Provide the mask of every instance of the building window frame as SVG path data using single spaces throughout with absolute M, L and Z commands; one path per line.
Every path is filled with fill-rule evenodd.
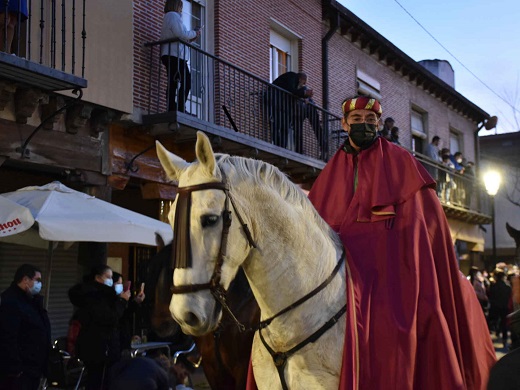
M 411 137 L 411 148 L 413 152 L 424 154 L 424 150 L 427 143 L 428 121 L 428 112 L 416 106 L 412 105 L 410 112 L 410 121 Z
M 464 156 L 463 145 L 463 133 L 460 131 L 450 126 L 449 133 L 449 142 L 450 154 L 454 155 L 457 152 L 461 152 Z M 457 144 L 457 150 L 453 150 L 453 145 Z
M 289 71 L 299 72 L 299 43 L 302 37 L 275 20 L 271 19 L 270 26 L 270 40 L 269 44 L 270 62 L 270 73 L 269 71 L 270 82 L 272 82 L 280 75 Z
M 381 88 L 380 82 L 375 78 L 371 76 L 366 72 L 356 67 L 356 72 L 357 92 L 358 94 L 367 96 L 381 100 L 382 97 L 380 92 Z

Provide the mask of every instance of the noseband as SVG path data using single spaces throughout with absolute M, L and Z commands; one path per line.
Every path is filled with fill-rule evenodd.
M 232 206 L 245 234 L 250 247 L 257 248 L 248 227 L 241 216 L 229 191 L 229 187 L 225 182 L 225 178 L 220 182 L 204 183 L 202 184 L 178 188 L 177 201 L 174 224 L 174 234 L 172 260 L 172 268 L 192 268 L 190 233 L 191 195 L 193 192 L 205 190 L 219 190 L 224 191 L 226 197 L 224 207 L 222 214 L 222 221 L 223 225 L 220 246 L 213 273 L 208 283 L 172 286 L 172 294 L 182 294 L 191 293 L 203 290 L 209 290 L 215 298 L 230 315 L 235 319 L 235 317 L 229 308 L 226 301 L 226 291 L 221 284 L 221 277 L 223 264 L 226 253 L 229 231 L 231 225 L 232 219 L 229 203 L 231 202 Z

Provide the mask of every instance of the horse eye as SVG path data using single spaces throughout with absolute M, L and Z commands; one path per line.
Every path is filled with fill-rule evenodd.
M 203 228 L 213 226 L 219 221 L 220 217 L 219 215 L 205 215 L 201 217 L 201 223 Z

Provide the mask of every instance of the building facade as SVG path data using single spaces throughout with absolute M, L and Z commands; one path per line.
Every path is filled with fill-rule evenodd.
M 305 189 L 309 188 L 329 158 L 346 139 L 341 127 L 341 101 L 359 93 L 371 95 L 381 100 L 385 117 L 392 116 L 400 130 L 400 143 L 426 165 L 435 164 L 423 155 L 427 145 L 436 134 L 452 152 L 461 151 L 468 160 L 478 162 L 478 130 L 491 116 L 457 92 L 450 83 L 449 65 L 441 61 L 441 79 L 431 72 L 439 62 L 417 63 L 344 7 L 332 0 L 229 2 L 217 0 L 184 0 L 183 20 L 188 29 L 204 25 L 201 37 L 186 47 L 190 55 L 191 89 L 184 112 L 167 110 L 168 77 L 160 59 L 160 34 L 163 15 L 163 2 L 147 0 L 109 2 L 100 0 L 91 0 L 58 6 L 52 1 L 43 11 L 34 7 L 19 36 L 25 50 L 14 55 L 0 52 L 0 194 L 28 185 L 40 185 L 55 180 L 155 218 L 164 218 L 176 193 L 175 183 L 167 181 L 155 154 L 154 143 L 158 139 L 170 150 L 192 161 L 197 130 L 207 133 L 216 151 L 261 159 L 276 165 Z M 105 249 L 82 243 L 64 252 L 69 269 L 67 276 L 53 277 L 51 307 L 59 318 L 54 320 L 55 335 L 61 335 L 73 310 L 63 294 L 91 266 L 94 257 L 107 257 L 135 285 L 146 275 L 146 260 L 155 252 L 154 248 L 109 244 Z M 471 201 L 461 196 L 458 204 L 443 204 L 459 249 L 462 269 L 477 263 L 484 243 L 477 226 L 491 219 L 473 179 L 454 174 L 459 186 L 475 193 Z M 286 71 L 306 72 L 309 86 L 313 89 L 314 109 L 326 139 L 321 139 L 309 121 L 305 120 L 301 128 L 291 121 L 287 123 L 288 140 L 282 145 L 274 140 L 274 127 L 280 112 L 272 110 L 272 102 L 278 100 L 287 106 L 286 114 L 297 115 L 299 106 L 291 95 L 270 83 Z M 0 242 L 0 290 L 4 287 L 19 259 L 44 263 L 44 255 Z

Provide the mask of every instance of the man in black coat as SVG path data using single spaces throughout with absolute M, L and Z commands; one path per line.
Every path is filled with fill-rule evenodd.
M 274 88 L 270 88 L 267 98 L 267 105 L 269 109 L 269 116 L 271 127 L 271 135 L 273 143 L 278 146 L 287 147 L 289 130 L 292 125 L 294 130 L 297 122 L 303 122 L 304 112 L 298 104 L 298 100 L 312 97 L 312 90 L 305 87 L 307 77 L 304 73 L 286 72 L 274 80 L 272 84 L 290 93 L 289 94 Z M 298 142 L 302 135 L 294 135 L 294 139 L 299 136 Z M 300 148 L 296 146 L 297 152 L 301 152 Z
M 24 264 L 17 269 L 11 286 L 1 294 L 0 313 L 0 389 L 5 390 L 9 389 L 34 390 L 38 388 L 41 376 L 46 375 L 49 353 L 51 346 L 51 332 L 49 319 L 46 311 L 43 307 L 43 297 L 39 294 L 42 286 L 41 277 L 41 271 L 32 265 Z

